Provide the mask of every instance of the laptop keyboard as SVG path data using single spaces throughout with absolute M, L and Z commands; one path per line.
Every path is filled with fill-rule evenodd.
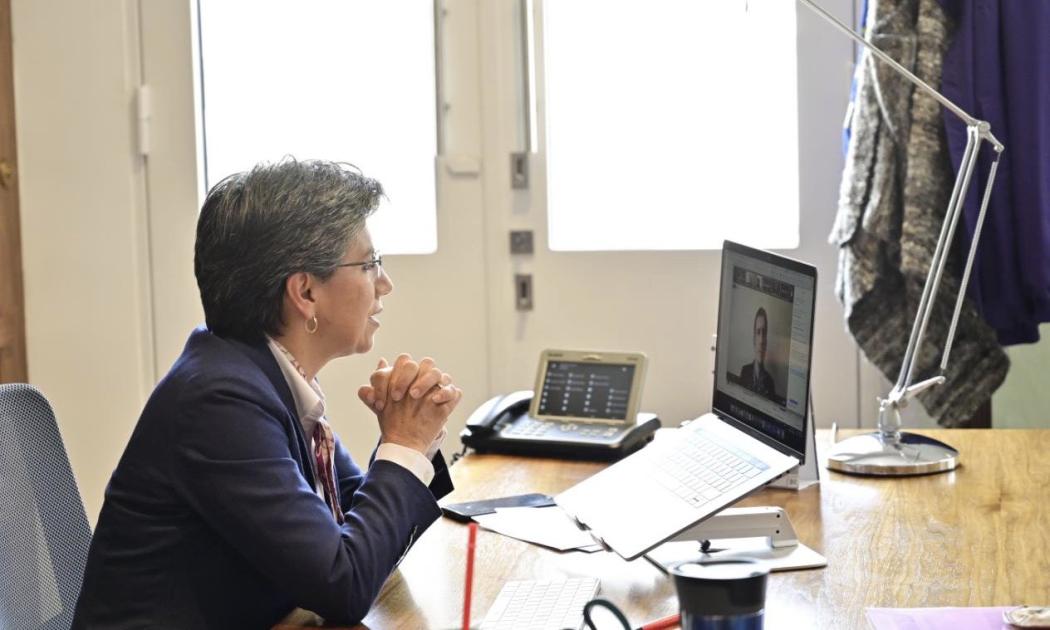
M 673 449 L 646 449 L 641 452 L 650 452 L 656 466 L 654 478 L 688 505 L 701 510 L 710 502 L 717 500 L 722 494 L 768 469 L 768 465 L 726 443 L 707 430 L 683 431 L 684 441 L 676 443 Z
M 510 581 L 505 584 L 482 623 L 481 630 L 545 630 L 569 628 L 579 629 L 583 627 L 583 606 L 596 595 L 599 589 L 599 580 L 595 578 L 572 578 L 565 580 L 532 580 Z

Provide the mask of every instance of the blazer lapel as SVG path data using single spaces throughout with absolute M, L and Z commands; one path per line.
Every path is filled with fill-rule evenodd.
M 264 338 L 257 342 L 249 343 L 233 339 L 226 340 L 236 346 L 261 369 L 271 383 L 288 411 L 291 427 L 298 450 L 297 462 L 311 489 L 316 486 L 312 465 L 307 465 L 311 456 L 309 447 L 297 411 L 292 393 L 278 364 Z

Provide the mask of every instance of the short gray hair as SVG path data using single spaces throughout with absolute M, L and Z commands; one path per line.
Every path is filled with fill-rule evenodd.
M 249 340 L 280 333 L 284 325 L 281 313 L 286 279 L 296 272 L 308 272 L 325 280 L 333 273 L 353 238 L 361 231 L 368 216 L 375 211 L 383 194 L 382 186 L 351 165 L 317 160 L 298 161 L 288 157 L 276 163 L 262 163 L 247 171 L 228 176 L 209 190 L 197 223 L 194 269 L 208 328 L 216 334 Z

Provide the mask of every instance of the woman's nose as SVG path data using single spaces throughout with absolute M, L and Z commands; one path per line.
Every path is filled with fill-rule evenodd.
M 377 294 L 381 296 L 386 295 L 392 292 L 394 287 L 391 277 L 385 268 L 380 267 L 381 271 L 380 275 L 376 283 L 376 288 Z

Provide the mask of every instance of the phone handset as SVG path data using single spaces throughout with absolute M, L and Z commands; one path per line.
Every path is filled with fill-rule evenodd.
M 474 411 L 466 421 L 465 430 L 469 437 L 482 438 L 492 434 L 495 430 L 495 424 L 509 415 L 516 416 L 526 412 L 533 396 L 533 390 L 521 390 L 509 394 L 496 396 L 485 402 Z

